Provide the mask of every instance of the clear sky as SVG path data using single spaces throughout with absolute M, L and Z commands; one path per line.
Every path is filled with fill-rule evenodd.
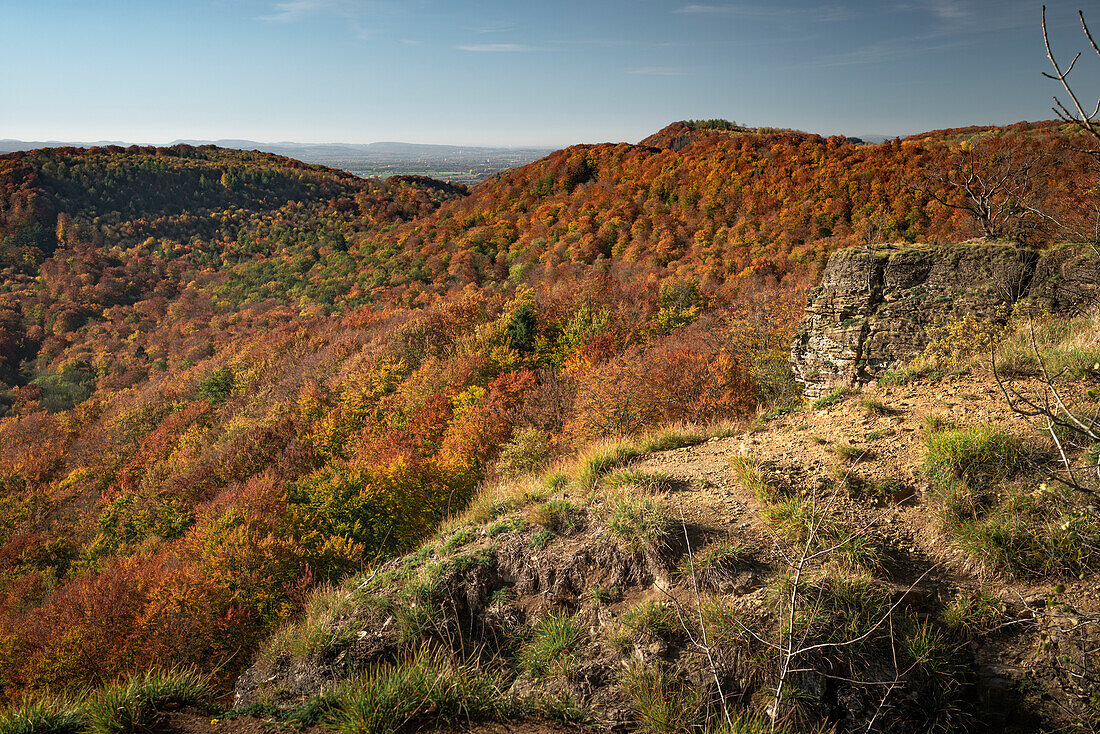
M 559 146 L 578 142 L 635 141 L 677 119 L 713 118 L 826 133 L 899 135 L 944 127 L 1048 119 L 1055 83 L 1040 77 L 1049 68 L 1042 42 L 1039 2 L 1012 0 L 746 0 L 155 0 L 0 0 L 0 138 L 161 143 L 181 138 L 360 143 L 380 141 Z M 1096 0 L 1047 1 L 1052 39 L 1065 58 L 1085 48 L 1075 9 L 1096 7 Z M 1075 74 L 1086 96 L 1100 94 L 1100 64 L 1092 51 Z M 1091 21 L 1100 32 L 1100 7 Z

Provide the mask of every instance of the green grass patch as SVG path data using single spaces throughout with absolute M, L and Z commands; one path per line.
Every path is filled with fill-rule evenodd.
M 986 424 L 960 429 L 929 430 L 924 439 L 925 447 L 924 469 L 939 484 L 954 476 L 969 483 L 985 486 L 1008 479 L 1038 460 L 1043 455 L 1036 448 L 1019 437 L 996 425 Z
M 739 455 L 730 459 L 730 466 L 734 476 L 742 486 L 759 500 L 766 503 L 775 498 L 776 494 L 758 460 L 754 457 L 746 455 Z
M 885 403 L 878 399 L 870 396 L 866 396 L 860 400 L 860 405 L 864 412 L 873 415 L 887 415 L 893 412 Z
M 471 721 L 496 718 L 506 712 L 510 706 L 499 674 L 485 670 L 475 662 L 458 662 L 449 655 L 438 651 L 421 650 L 413 656 L 396 663 L 379 665 L 342 684 L 333 694 L 334 706 L 324 723 L 327 727 L 344 734 L 380 734 L 429 727 L 459 726 Z
M 796 496 L 780 502 L 766 505 L 761 512 L 762 517 L 791 543 L 808 546 L 811 552 L 833 548 L 834 560 L 846 568 L 868 571 L 878 570 L 882 563 L 882 550 L 869 532 L 858 533 L 839 522 L 821 506 L 804 497 Z
M 950 429 L 926 434 L 924 467 L 933 484 L 937 496 L 942 524 L 953 545 L 991 569 L 1022 577 L 1074 574 L 1092 565 L 1100 547 L 1100 517 L 1093 505 L 1083 505 L 1067 489 L 1041 482 L 1033 491 L 1007 482 L 1046 458 L 1044 453 L 1031 444 L 997 426 L 984 425 L 963 429 Z
M 846 387 L 840 387 L 826 395 L 819 398 L 810 405 L 814 410 L 820 410 L 828 408 L 838 404 L 846 397 L 856 392 L 852 388 Z
M 701 589 L 712 590 L 716 589 L 724 582 L 733 578 L 748 556 L 746 549 L 737 544 L 726 544 L 707 549 L 684 559 L 679 572 L 694 581 Z
M 835 444 L 831 446 L 829 450 L 836 455 L 846 461 L 854 461 L 868 459 L 872 458 L 872 454 L 869 449 L 855 446 L 847 443 Z
M 601 481 L 602 486 L 609 488 L 628 487 L 633 487 L 648 493 L 668 492 L 675 487 L 675 480 L 671 475 L 661 472 L 655 472 L 629 468 L 622 468 L 607 474 Z
M 609 533 L 627 550 L 636 551 L 661 545 L 667 539 L 672 527 L 672 520 L 665 515 L 662 504 L 654 498 L 631 496 L 621 496 L 612 502 L 607 523 Z
M 83 709 L 78 703 L 65 698 L 37 698 L 25 697 L 20 702 L 11 704 L 0 711 L 0 734 L 79 734 L 85 729 Z
M 548 529 L 533 533 L 529 541 L 529 545 L 532 549 L 541 550 L 547 546 L 552 540 L 554 536 L 554 532 Z
M 102 689 L 88 701 L 85 711 L 87 734 L 135 734 L 149 731 L 157 725 L 160 715 L 158 710 L 167 705 L 204 705 L 212 698 L 212 691 L 208 677 L 190 669 L 156 669 Z
M 621 623 L 636 634 L 654 637 L 667 637 L 680 630 L 680 622 L 672 606 L 664 601 L 646 601 L 638 604 L 624 613 L 621 618 Z
M 554 613 L 544 617 L 535 624 L 530 639 L 521 648 L 518 656 L 520 665 L 536 679 L 549 675 L 556 676 L 568 676 L 572 669 L 572 652 L 583 641 L 584 631 L 581 621 L 575 617 L 562 613 Z
M 705 436 L 692 429 L 684 428 L 671 428 L 662 429 L 642 438 L 638 446 L 639 452 L 645 454 L 670 450 L 698 444 L 706 440 Z
M 670 676 L 658 665 L 642 665 L 635 662 L 623 676 L 622 683 L 629 702 L 630 709 L 639 731 L 649 734 L 679 734 L 683 732 L 698 731 L 706 722 L 703 691 L 698 687 Z
M 446 552 L 452 552 L 458 548 L 471 542 L 481 535 L 474 527 L 466 526 L 457 530 L 443 542 L 442 549 Z
M 571 529 L 575 526 L 575 508 L 569 501 L 562 499 L 554 499 L 546 502 L 534 508 L 530 515 L 531 522 L 547 529 L 559 532 Z
M 1050 375 L 1063 374 L 1073 379 L 1093 378 L 1100 374 L 1100 315 L 1092 314 L 1070 318 L 1051 316 L 1030 322 L 1023 322 L 1000 343 L 998 350 L 997 367 L 1004 374 L 1032 375 L 1041 373 L 1039 359 Z
M 625 443 L 618 443 L 610 446 L 593 449 L 579 459 L 576 479 L 582 489 L 592 489 L 601 477 L 611 471 L 624 465 L 634 458 L 643 453 L 637 446 Z
M 506 532 L 523 531 L 527 526 L 527 522 L 524 518 L 518 517 L 504 518 L 493 523 L 486 529 L 486 533 L 489 537 L 494 538 Z
M 972 637 L 991 631 L 1006 618 L 1006 605 L 994 595 L 983 590 L 960 594 L 941 611 L 941 619 L 947 628 Z

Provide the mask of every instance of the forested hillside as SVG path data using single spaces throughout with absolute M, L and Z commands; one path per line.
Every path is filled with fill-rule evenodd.
M 806 295 L 830 251 L 877 241 L 957 241 L 976 234 L 1002 234 L 1042 246 L 1051 236 L 1033 207 L 1068 207 L 1087 194 L 1081 159 L 1064 129 L 1050 124 L 945 131 L 874 146 L 794 132 L 770 133 L 679 123 L 638 145 L 575 146 L 467 189 L 417 177 L 368 180 L 274 156 L 204 147 L 59 149 L 0 156 L 0 388 L 0 697 L 14 699 L 26 690 L 76 688 L 163 663 L 196 663 L 229 677 L 247 663 L 259 639 L 296 612 L 309 589 L 411 547 L 445 516 L 458 510 L 487 475 L 520 471 L 603 434 L 633 434 L 664 423 L 740 417 L 793 395 L 786 351 Z M 948 172 L 969 170 L 993 179 L 1006 166 L 1029 173 L 994 197 L 998 231 L 973 211 Z

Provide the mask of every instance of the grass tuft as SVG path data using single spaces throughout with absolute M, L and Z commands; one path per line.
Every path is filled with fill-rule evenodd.
M 61 698 L 49 698 L 37 699 L 25 697 L 20 702 L 12 704 L 0 711 L 0 734 L 79 734 L 84 728 L 84 719 L 83 712 L 79 705 L 69 699 Z
M 635 445 L 623 442 L 609 444 L 597 445 L 589 450 L 578 459 L 576 480 L 582 489 L 592 489 L 601 477 L 611 471 L 624 465 L 643 452 Z
M 866 396 L 860 400 L 860 405 L 866 413 L 874 415 L 887 415 L 893 412 L 885 403 L 871 396 Z
M 986 486 L 1010 478 L 1039 458 L 1041 454 L 1034 447 L 999 426 L 986 424 L 962 429 L 929 430 L 924 439 L 926 452 L 924 462 L 926 472 L 935 479 L 953 476 L 967 482 Z
M 472 720 L 498 717 L 507 710 L 509 703 L 504 694 L 500 675 L 485 670 L 475 662 L 462 663 L 439 651 L 421 650 L 413 656 L 392 664 L 379 665 L 344 683 L 334 694 L 334 707 L 324 723 L 330 728 L 343 734 L 380 734 L 415 728 L 465 724 Z
M 767 479 L 758 459 L 745 455 L 732 457 L 730 464 L 734 476 L 741 485 L 759 500 L 766 503 L 774 499 L 776 494 Z
M 670 450 L 698 444 L 707 438 L 692 428 L 686 427 L 668 427 L 659 430 L 641 439 L 638 448 L 640 453 L 646 454 Z
M 673 522 L 664 514 L 662 506 L 655 498 L 625 495 L 613 501 L 607 525 L 610 533 L 627 550 L 636 551 L 661 545 L 667 539 Z
M 669 491 L 675 487 L 675 480 L 671 475 L 661 472 L 653 472 L 628 468 L 623 468 L 608 474 L 601 480 L 601 485 L 608 488 L 627 487 L 633 487 L 651 494 Z
M 568 677 L 572 668 L 572 651 L 582 642 L 584 630 L 580 620 L 575 617 L 562 613 L 546 615 L 535 624 L 531 638 L 519 651 L 519 663 L 535 680 L 547 675 Z
M 661 601 L 642 602 L 625 612 L 621 618 L 622 624 L 637 634 L 652 637 L 667 637 L 679 631 L 680 624 L 674 610 L 668 603 Z
M 812 403 L 812 408 L 816 410 L 826 409 L 842 402 L 845 397 L 855 392 L 852 388 L 846 387 L 841 387 L 818 399 Z
M 123 683 L 114 684 L 102 690 L 89 701 L 86 710 L 86 731 L 90 734 L 135 734 L 148 731 L 156 726 L 159 716 L 159 708 L 169 704 L 182 705 L 205 704 L 212 695 L 209 678 L 192 669 L 157 669 L 134 677 Z

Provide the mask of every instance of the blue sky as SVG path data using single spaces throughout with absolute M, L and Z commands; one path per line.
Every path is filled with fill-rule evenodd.
M 164 142 L 180 138 L 318 142 L 388 141 L 559 146 L 578 142 L 635 141 L 677 119 L 721 117 L 748 124 L 798 128 L 823 133 L 900 135 L 943 127 L 1048 119 L 1055 83 L 1040 77 L 1048 68 L 1040 28 L 1040 3 L 1014 0 L 750 1 L 698 0 L 178 0 L 0 0 L 5 42 L 0 45 L 0 138 Z M 1085 46 L 1076 17 L 1077 3 L 1047 2 L 1052 41 L 1067 59 Z M 1100 61 L 1093 55 L 1074 73 L 1085 96 L 1100 94 Z M 1100 9 L 1092 23 L 1100 31 Z

